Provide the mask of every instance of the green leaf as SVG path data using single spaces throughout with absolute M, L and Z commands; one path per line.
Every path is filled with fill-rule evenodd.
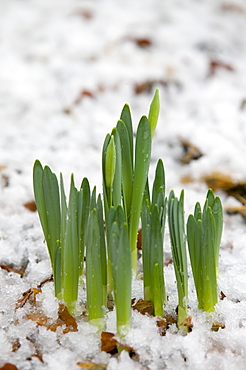
M 223 216 L 221 203 L 218 197 L 215 198 L 212 190 L 208 190 L 207 197 L 202 211 L 199 203 L 196 204 L 194 215 L 189 216 L 187 224 L 187 234 L 188 244 L 193 274 L 197 295 L 199 308 L 209 312 L 213 311 L 215 305 L 218 301 L 217 281 L 219 248 L 223 223 Z
M 97 203 L 97 208 L 98 222 L 100 238 L 100 249 L 101 269 L 102 278 L 103 292 L 103 296 L 105 300 L 103 304 L 104 307 L 107 307 L 107 299 L 106 301 L 107 295 L 107 265 L 106 250 L 105 233 L 104 229 L 103 210 L 101 197 L 100 193 L 98 196 Z
M 57 179 L 55 174 L 51 172 L 50 168 L 48 166 L 42 167 L 41 163 L 37 160 L 34 165 L 33 174 L 34 193 L 38 211 L 48 249 L 54 274 L 55 290 L 56 297 L 60 296 L 62 288 L 61 273 L 60 227 L 61 220 L 59 190 Z
M 113 185 L 112 190 L 111 188 L 112 194 L 112 202 L 110 203 L 110 207 L 112 205 L 116 207 L 121 204 L 122 186 L 122 164 L 121 151 L 121 147 L 120 140 L 118 132 L 116 128 L 115 128 L 111 131 L 114 136 L 116 152 L 116 161 L 114 178 Z
M 132 168 L 133 166 L 133 135 L 132 120 L 131 115 L 130 108 L 128 104 L 125 104 L 121 113 L 120 120 L 124 122 L 127 129 L 129 142 L 130 158 L 132 158 Z
M 86 264 L 86 285 L 88 317 L 89 323 L 98 327 L 99 331 L 104 329 L 104 310 L 105 296 L 104 298 L 105 291 L 103 285 L 103 278 L 101 258 L 101 250 L 100 231 L 100 227 L 98 221 L 98 216 L 96 208 L 95 208 L 90 211 L 88 226 L 87 243 Z
M 150 254 L 151 263 L 152 285 L 154 281 L 153 287 L 151 287 L 152 291 L 154 295 L 154 301 L 153 299 L 154 304 L 158 303 L 158 307 L 163 307 L 163 302 L 167 300 L 166 296 L 164 278 L 164 274 L 163 269 L 164 265 L 163 246 L 163 241 L 161 229 L 160 224 L 159 211 L 157 205 L 152 205 L 151 224 L 151 234 L 150 238 L 152 246 L 151 247 L 151 256 Z M 160 296 L 159 294 L 157 298 L 155 295 L 155 285 L 158 281 L 158 285 L 160 292 Z M 159 267 L 155 272 L 154 270 L 156 263 Z M 154 275 L 158 272 L 159 273 L 158 280 L 154 280 L 158 277 Z M 159 303 L 157 299 L 162 300 Z
M 164 317 L 163 316 L 163 307 L 164 301 L 163 280 L 162 275 L 163 277 L 162 271 L 163 269 L 162 262 L 160 266 L 159 263 L 155 263 L 153 273 L 153 279 L 154 285 L 153 283 L 154 295 L 154 312 L 156 316 Z
M 121 227 L 121 229 L 119 241 L 117 267 L 115 289 L 116 315 L 117 313 L 117 333 L 121 336 L 127 335 L 126 334 L 129 329 L 131 317 L 131 283 L 132 279 L 131 270 L 131 257 L 129 241 L 127 223 L 124 223 Z
M 144 284 L 144 299 L 152 301 L 154 305 L 154 310 L 156 315 L 163 315 L 163 304 L 166 299 L 166 295 L 163 269 L 164 265 L 163 256 L 163 247 L 162 218 L 159 213 L 163 211 L 163 209 L 158 209 L 157 204 L 153 205 L 150 207 L 148 198 L 145 198 L 141 217 L 142 221 L 142 256 L 143 262 Z
M 169 193 L 168 208 L 168 219 L 170 235 L 172 251 L 173 261 L 177 285 L 178 293 L 178 301 L 179 299 L 178 308 L 178 326 L 182 324 L 187 314 L 188 285 L 187 257 L 186 248 L 186 242 L 184 220 L 184 192 L 182 189 L 179 200 L 175 195 L 173 190 Z
M 61 204 L 61 219 L 60 238 L 60 243 L 62 248 L 64 247 L 64 243 L 66 230 L 66 226 L 68 209 L 67 204 L 64 187 L 64 183 L 62 173 L 60 173 L 60 186 Z
M 110 188 L 112 186 L 114 178 L 116 162 L 116 151 L 115 146 L 114 137 L 112 134 L 109 143 L 107 147 L 105 159 L 105 179 L 106 187 Z
M 152 300 L 151 291 L 151 234 L 150 225 L 151 221 L 150 216 L 150 209 L 148 199 L 145 199 L 143 206 L 141 220 L 142 218 L 142 261 L 143 265 L 144 281 L 144 299 L 148 301 Z
M 66 224 L 66 230 L 64 244 L 62 254 L 63 252 L 63 284 L 64 292 L 63 294 L 64 300 L 68 305 L 68 309 L 73 309 L 73 304 L 77 299 L 78 289 L 79 269 L 80 261 L 79 246 L 78 223 L 78 192 L 74 185 L 74 179 L 72 174 L 71 179 L 70 190 L 68 208 Z
M 123 197 L 124 205 L 126 212 L 127 218 L 130 213 L 131 204 L 132 200 L 132 195 L 133 173 L 133 159 L 131 156 L 130 140 L 127 128 L 124 122 L 120 120 L 117 124 L 117 130 L 119 134 L 121 146 L 122 169 L 122 179 Z
M 94 208 L 95 210 L 97 206 L 96 191 L 96 186 L 94 186 L 91 196 L 90 206 L 90 210 L 91 212 Z
M 44 234 L 46 241 L 48 240 L 49 231 L 48 228 L 48 223 L 44 196 L 43 187 L 43 168 L 39 160 L 36 160 L 34 165 L 33 172 L 33 182 L 34 194 L 37 208 L 40 220 Z
M 156 89 L 153 99 L 151 103 L 149 111 L 148 118 L 150 124 L 151 130 L 151 137 L 153 138 L 157 123 L 159 115 L 160 107 L 159 91 L 160 90 Z
M 48 235 L 46 240 L 51 258 L 53 268 L 55 285 L 55 293 L 57 297 L 61 294 L 62 283 L 61 276 L 61 269 L 60 242 L 60 225 L 61 219 L 59 190 L 57 178 L 55 174 L 51 172 L 50 168 L 45 165 L 43 173 L 43 189 L 45 206 L 47 218 L 48 228 Z
M 84 257 L 85 244 L 87 228 L 90 208 L 90 187 L 89 182 L 87 178 L 84 178 L 82 182 L 80 190 L 78 196 L 78 232 L 79 238 L 80 270 L 80 275 L 81 275 L 83 271 Z
M 130 219 L 130 232 L 129 230 L 131 248 L 132 252 L 133 269 L 137 272 L 137 255 L 136 246 L 138 230 L 140 214 L 142 205 L 143 196 L 146 185 L 150 161 L 151 149 L 151 137 L 150 126 L 147 118 L 143 116 L 140 121 L 138 126 L 136 138 L 135 159 L 135 169 L 134 176 L 132 201 Z
M 103 181 L 103 185 L 104 203 L 105 213 L 106 215 L 111 205 L 110 203 L 109 205 L 110 199 L 108 198 L 112 195 L 110 194 L 108 194 L 108 190 L 106 184 L 106 171 L 105 167 L 106 157 L 107 148 L 111 139 L 111 135 L 109 134 L 107 134 L 104 141 L 102 152 L 102 173 Z
M 108 242 L 112 273 L 116 309 L 117 323 L 117 332 L 119 336 L 124 336 L 129 328 L 131 311 L 131 256 L 127 224 L 125 221 L 124 211 L 120 205 L 114 212 L 110 210 L 109 215 L 112 221 L 114 214 L 114 220 L 110 225 Z
M 159 159 L 156 167 L 155 176 L 153 185 L 152 196 L 152 202 L 153 204 L 157 204 L 157 201 L 159 193 L 162 192 L 165 194 L 165 179 L 164 168 L 163 163 L 161 159 Z

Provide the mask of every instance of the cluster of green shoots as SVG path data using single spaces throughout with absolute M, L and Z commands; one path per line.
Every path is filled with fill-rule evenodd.
M 68 201 L 65 194 L 63 178 L 61 173 L 59 184 L 57 177 L 48 166 L 43 167 L 37 159 L 34 165 L 33 179 L 34 183 L 34 193 L 39 216 L 50 256 L 54 279 L 56 297 L 64 301 L 71 313 L 75 311 L 81 277 L 85 277 L 86 285 L 88 320 L 100 330 L 104 330 L 108 298 L 113 299 L 116 310 L 117 332 L 118 336 L 124 336 L 130 327 L 131 315 L 131 304 L 132 278 L 137 278 L 138 268 L 137 242 L 140 222 L 142 230 L 142 256 L 144 291 L 144 299 L 153 303 L 155 315 L 163 317 L 165 304 L 167 299 L 164 275 L 164 235 L 166 216 L 167 214 L 178 295 L 178 327 L 186 330 L 183 324 L 187 317 L 188 297 L 188 276 L 186 242 L 188 240 L 188 247 L 199 307 L 207 311 L 212 311 L 218 300 L 217 282 L 219 250 L 223 219 L 220 199 L 209 189 L 203 210 L 198 202 L 193 215 L 189 216 L 186 231 L 184 216 L 184 192 L 182 191 L 179 200 L 172 190 L 167 198 L 165 192 L 165 174 L 162 159 L 158 160 L 151 192 L 148 177 L 151 155 L 152 142 L 159 114 L 159 92 L 157 88 L 151 103 L 148 115 L 141 118 L 134 136 L 131 114 L 128 104 L 124 106 L 119 120 L 111 133 L 106 135 L 102 151 L 102 171 L 103 197 L 97 193 L 96 188 L 91 189 L 87 178 L 83 179 L 81 186 L 77 189 L 72 175 Z

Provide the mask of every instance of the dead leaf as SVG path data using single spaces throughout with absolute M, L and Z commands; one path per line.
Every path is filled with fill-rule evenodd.
M 220 295 L 220 300 L 224 300 L 226 297 L 226 296 L 221 290 Z
M 180 138 L 179 140 L 182 145 L 184 150 L 184 154 L 182 158 L 181 157 L 181 162 L 184 164 L 189 164 L 192 160 L 196 160 L 203 156 L 203 155 L 199 148 L 196 146 L 192 144 L 187 140 Z
M 246 181 L 240 181 L 240 182 L 232 180 L 231 176 L 221 173 L 217 172 L 213 172 L 211 175 L 207 175 L 201 178 L 201 181 L 206 182 L 207 186 L 213 190 L 214 191 L 221 190 L 225 192 L 229 195 L 234 197 L 238 200 L 244 205 L 246 205 Z
M 226 211 L 229 215 L 236 214 L 240 214 L 246 222 L 246 206 L 234 207 L 228 206 L 224 209 L 226 209 Z
M 74 103 L 75 105 L 79 105 L 84 98 L 84 97 L 95 98 L 95 94 L 92 92 L 88 90 L 82 90 L 79 94 L 77 98 L 75 99 Z
M 233 72 L 234 70 L 234 69 L 230 64 L 222 62 L 222 61 L 215 60 L 211 59 L 209 63 L 209 66 L 208 77 L 214 76 L 217 73 L 218 69 L 222 69 Z
M 36 204 L 34 200 L 24 203 L 24 207 L 29 210 L 29 211 L 34 212 L 37 210 Z
M 36 303 L 36 298 L 37 294 L 41 293 L 43 291 L 40 289 L 36 288 L 32 288 L 30 289 L 29 289 L 21 295 L 23 296 L 23 297 L 17 301 L 16 305 L 16 309 L 23 307 L 27 302 L 28 301 L 34 304 Z
M 193 183 L 194 181 L 194 180 L 191 176 L 187 174 L 187 175 L 182 176 L 180 180 L 182 182 L 180 183 L 186 184 Z
M 78 362 L 77 365 L 85 369 L 92 370 L 106 370 L 107 368 L 107 364 L 98 363 L 90 362 L 92 361 L 87 361 L 85 362 Z
M 27 319 L 34 321 L 38 326 L 42 326 L 46 327 L 46 329 L 51 331 L 54 332 L 56 331 L 57 327 L 61 326 L 64 324 L 61 320 L 57 320 L 54 322 L 52 322 L 50 318 L 49 318 L 40 310 L 36 310 L 26 315 Z
M 63 335 L 69 332 L 74 332 L 78 330 L 77 328 L 77 324 L 75 318 L 71 316 L 67 309 L 65 305 L 60 304 L 59 307 L 57 320 L 53 321 L 42 312 L 42 310 L 34 309 L 28 314 L 26 315 L 29 320 L 36 321 L 37 325 L 46 327 L 46 329 L 55 332 L 57 328 L 64 325 L 65 324 L 66 326 L 63 331 Z
M 218 329 L 223 329 L 225 328 L 225 324 L 217 322 L 214 322 L 212 325 L 211 331 L 212 329 L 212 331 L 216 331 L 216 332 L 220 330 Z
M 26 291 L 27 292 L 22 293 L 22 295 L 23 297 L 17 301 L 16 305 L 16 309 L 20 308 L 24 306 L 28 300 L 32 303 L 35 304 L 36 302 L 36 295 L 42 292 L 41 287 L 47 282 L 53 281 L 53 275 L 52 275 L 48 278 L 47 278 L 37 285 L 37 288 L 31 288 Z M 19 271 L 15 271 L 13 272 L 17 272 Z M 2 266 L 1 264 L 0 267 Z
M 142 230 L 140 229 L 138 230 L 137 241 L 137 248 L 138 250 L 142 250 Z
M 93 15 L 92 11 L 91 11 L 88 9 L 77 9 L 74 13 L 74 14 L 83 18 L 87 20 L 92 19 L 93 17 Z
M 41 354 L 32 354 L 31 357 L 35 357 L 39 359 L 40 361 L 40 362 L 44 363 L 43 358 Z
M 230 2 L 226 3 L 222 3 L 221 8 L 222 11 L 227 11 L 237 13 L 243 14 L 246 13 L 246 9 L 242 6 L 241 5 Z
M 124 344 L 114 338 L 115 334 L 108 332 L 102 332 L 101 335 L 101 350 L 112 355 L 120 352 L 123 350 L 127 350 L 125 351 L 129 352 L 129 356 L 132 357 L 134 356 L 139 357 L 139 356 L 135 350 L 131 347 Z
M 18 370 L 18 368 L 14 365 L 10 363 L 5 363 L 0 369 L 1 370 Z
M 32 354 L 31 357 L 35 357 L 39 359 L 42 363 L 44 362 L 42 357 L 41 348 L 40 350 L 40 345 L 37 340 L 36 336 L 32 334 L 26 336 L 26 340 L 30 341 L 30 342 L 33 346 L 35 350 L 35 353 Z
M 15 339 L 12 343 L 12 352 L 16 352 L 21 346 L 19 339 L 18 337 L 17 339 Z
M 69 312 L 66 306 L 62 304 L 59 304 L 58 317 L 62 322 L 66 324 L 66 327 L 63 332 L 64 334 L 68 332 L 74 331 L 78 331 L 77 327 L 77 323 L 75 319 Z
M 243 207 L 227 207 L 226 209 L 228 213 L 238 213 L 242 215 L 246 219 L 245 211 L 246 201 L 246 181 L 234 181 L 231 176 L 218 172 L 212 172 L 211 174 L 203 176 L 199 181 L 207 183 L 208 188 L 211 188 L 214 192 L 220 190 L 225 192 L 226 194 L 235 198 L 242 203 Z M 181 182 L 185 183 L 190 182 L 194 182 L 193 177 L 187 176 L 181 178 Z
M 62 110 L 64 114 L 70 115 L 72 113 L 72 109 L 68 107 L 67 107 Z
M 109 353 L 113 354 L 118 352 L 117 345 L 117 341 L 118 340 L 114 339 L 115 334 L 108 332 L 102 332 L 101 335 L 101 350 L 107 353 Z
M 167 326 L 167 322 L 165 318 L 158 318 L 156 322 L 157 328 L 158 326 L 158 331 L 161 336 L 165 336 L 166 334 Z
M 142 37 L 127 37 L 126 39 L 131 41 L 135 43 L 138 47 L 143 48 L 147 48 L 151 46 L 152 46 L 153 43 L 150 38 L 144 37 L 140 38 Z
M 173 263 L 172 254 L 167 252 L 165 252 L 164 259 L 164 265 L 167 266 Z
M 174 324 L 177 324 L 177 316 L 175 315 L 173 315 L 166 313 L 165 312 L 164 316 L 167 322 L 167 329 L 170 325 Z
M 212 189 L 213 191 L 222 190 L 226 192 L 235 185 L 235 184 L 232 179 L 229 175 L 218 172 L 213 172 L 210 174 L 206 175 L 201 178 L 201 181 L 206 183 L 208 187 Z
M 192 317 L 190 316 L 186 318 L 180 326 L 181 327 L 186 327 L 188 330 L 188 332 L 191 332 L 193 327 L 192 321 Z
M 1 178 L 0 179 L 2 184 L 2 188 L 4 188 L 8 187 L 10 182 L 9 181 L 9 176 L 5 174 L 1 174 Z
M 139 299 L 136 304 L 133 305 L 133 309 L 138 311 L 139 312 L 144 315 L 146 314 L 151 315 L 153 315 L 154 311 L 154 306 L 152 302 L 151 301 L 147 301 L 140 299 Z
M 48 282 L 53 282 L 54 281 L 53 276 L 52 274 L 51 276 L 45 279 L 39 284 L 38 283 L 37 288 L 42 288 L 43 285 Z
M 7 265 L 9 264 L 0 264 L 0 268 L 1 268 L 9 272 L 11 272 L 15 273 L 20 274 L 21 277 L 23 277 L 26 269 L 26 266 L 18 267 L 15 266 L 11 264 Z
M 134 86 L 134 90 L 135 94 L 147 93 L 151 93 L 155 86 L 162 86 L 165 88 L 169 88 L 167 87 L 173 86 L 179 89 L 182 87 L 181 83 L 175 80 L 171 79 L 162 79 L 158 80 L 148 80 L 143 82 L 137 83 Z

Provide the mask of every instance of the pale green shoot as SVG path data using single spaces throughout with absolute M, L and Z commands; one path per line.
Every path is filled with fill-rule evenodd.
M 182 325 L 187 317 L 188 284 L 187 258 L 186 245 L 185 227 L 184 216 L 184 191 L 181 192 L 179 200 L 175 195 L 173 190 L 171 191 L 169 196 L 168 205 L 168 219 L 172 251 L 173 261 L 177 285 L 178 295 L 178 327 L 184 329 L 182 330 L 187 331 L 187 326 Z
M 131 315 L 131 283 L 132 277 L 131 256 L 128 232 L 128 227 L 125 218 L 123 207 L 119 206 L 116 209 L 112 207 L 109 212 L 108 219 L 108 228 L 109 238 L 108 236 L 109 257 L 111 264 L 112 275 L 113 279 L 114 297 L 116 309 L 117 327 L 117 333 L 120 337 L 125 336 L 130 327 Z
M 150 124 L 151 130 L 151 137 L 153 138 L 158 120 L 160 108 L 159 90 L 157 89 L 156 88 L 155 94 L 151 103 L 149 111 L 148 118 Z
M 62 282 L 61 259 L 60 233 L 61 221 L 61 216 L 59 192 L 58 182 L 55 174 L 51 172 L 50 168 L 48 166 L 42 167 L 41 162 L 36 159 L 33 170 L 33 178 L 34 194 L 38 212 L 44 235 L 47 245 L 50 257 L 53 272 L 56 298 L 57 297 L 61 298 L 62 292 Z
M 98 327 L 99 331 L 104 330 L 105 323 L 104 322 L 104 317 L 106 308 L 107 290 L 107 271 L 105 242 L 103 226 L 103 218 L 101 197 L 99 196 L 96 203 L 96 189 L 94 188 L 91 199 L 91 210 L 89 216 L 87 237 L 86 238 L 86 285 L 87 301 L 88 319 L 90 324 Z
M 151 301 L 154 305 L 154 313 L 159 316 L 163 316 L 163 306 L 166 299 L 166 295 L 164 277 L 163 245 L 164 241 L 164 232 L 166 213 L 165 184 L 164 169 L 162 161 L 159 159 L 156 169 L 152 193 L 152 200 L 150 200 L 149 189 L 147 183 L 143 202 L 142 217 L 142 252 L 144 281 L 144 299 Z
M 189 216 L 187 224 L 187 237 L 190 257 L 193 275 L 198 301 L 198 307 L 208 312 L 214 311 L 214 307 L 218 301 L 217 279 L 218 267 L 219 247 L 221 238 L 223 222 L 223 214 L 221 202 L 219 198 L 215 197 L 211 189 L 207 192 L 207 197 L 202 211 L 199 203 L 196 204 L 194 215 Z

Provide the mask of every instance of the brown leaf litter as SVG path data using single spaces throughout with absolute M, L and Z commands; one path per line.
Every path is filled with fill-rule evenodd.
M 41 293 L 42 291 L 41 289 L 35 288 L 31 288 L 29 289 L 23 293 L 22 294 L 22 298 L 19 299 L 16 304 L 16 309 L 22 308 L 27 302 L 28 301 L 34 304 L 36 303 L 36 298 L 37 294 Z
M 214 322 L 212 325 L 211 330 L 217 332 L 221 329 L 224 329 L 225 328 L 225 324 L 217 322 Z
M 173 86 L 177 88 L 179 91 L 182 87 L 182 86 L 180 82 L 172 79 L 171 78 L 169 79 L 161 79 L 155 80 L 153 79 L 144 81 L 137 83 L 135 83 L 134 88 L 134 92 L 136 95 L 144 93 L 151 93 L 155 86 L 161 86 L 167 89 L 171 86 Z
M 0 369 L 1 370 L 18 370 L 18 368 L 14 365 L 10 363 L 5 363 Z
M 25 306 L 28 301 L 31 304 L 30 311 L 26 316 L 29 320 L 35 321 L 37 325 L 46 327 L 47 330 L 50 330 L 55 332 L 57 328 L 65 325 L 63 332 L 63 334 L 74 331 L 77 331 L 77 323 L 75 319 L 69 312 L 66 306 L 62 304 L 59 304 L 58 311 L 58 316 L 56 320 L 53 320 L 45 315 L 41 309 L 36 305 L 37 301 L 36 296 L 42 292 L 41 288 L 46 282 L 54 281 L 52 276 L 45 279 L 39 284 L 38 284 L 37 288 L 31 288 L 24 292 L 21 297 L 16 303 L 16 310 Z
M 77 326 L 76 320 L 75 319 L 69 312 L 66 306 L 62 304 L 59 304 L 58 314 L 58 318 L 54 321 L 53 321 L 42 312 L 42 310 L 36 309 L 32 309 L 30 313 L 25 316 L 30 320 L 35 321 L 38 326 L 42 326 L 46 327 L 46 329 L 54 332 L 56 331 L 58 327 L 62 327 L 64 325 L 66 326 L 63 331 L 63 335 L 69 332 L 73 332 L 78 331 Z
M 154 306 L 152 302 L 151 301 L 147 301 L 142 299 L 140 299 L 132 306 L 133 310 L 137 310 L 139 312 L 143 315 L 147 314 L 151 316 L 154 312 Z
M 0 264 L 0 268 L 6 270 L 7 272 L 11 272 L 19 274 L 22 278 L 23 277 L 27 266 L 27 264 L 24 266 L 16 266 L 12 264 Z
M 84 369 L 93 370 L 106 370 L 107 368 L 107 364 L 97 363 L 89 361 L 85 361 L 87 362 L 78 362 L 77 365 L 82 368 Z
M 211 188 L 214 192 L 219 190 L 225 192 L 229 196 L 231 196 L 238 200 L 243 206 L 226 207 L 226 211 L 230 214 L 238 213 L 246 220 L 246 181 L 239 181 L 235 180 L 229 175 L 223 173 L 217 172 L 212 172 L 212 173 L 204 176 L 200 178 L 199 182 L 205 182 L 209 188 Z M 181 183 L 191 183 L 195 181 L 191 176 L 187 175 L 181 178 Z
M 185 164 L 189 164 L 192 160 L 196 160 L 203 156 L 203 154 L 199 148 L 187 140 L 182 138 L 179 138 L 179 140 L 182 145 L 184 152 L 184 154 L 180 160 L 181 160 L 181 163 Z
M 209 66 L 208 77 L 212 77 L 213 76 L 217 73 L 218 70 L 223 69 L 232 72 L 234 71 L 234 67 L 228 63 L 225 63 L 225 62 L 213 59 L 211 59 L 209 63 Z
M 23 204 L 23 206 L 31 212 L 36 212 L 37 208 L 36 206 L 36 202 L 34 200 L 30 200 L 32 201 L 29 201 Z
M 139 358 L 139 356 L 135 350 L 131 347 L 121 343 L 121 342 L 116 339 L 115 340 L 115 335 L 114 333 L 106 332 L 102 332 L 101 335 L 101 350 L 112 355 L 114 355 L 122 351 L 122 350 L 126 350 L 129 354 L 130 358 L 135 357 Z

